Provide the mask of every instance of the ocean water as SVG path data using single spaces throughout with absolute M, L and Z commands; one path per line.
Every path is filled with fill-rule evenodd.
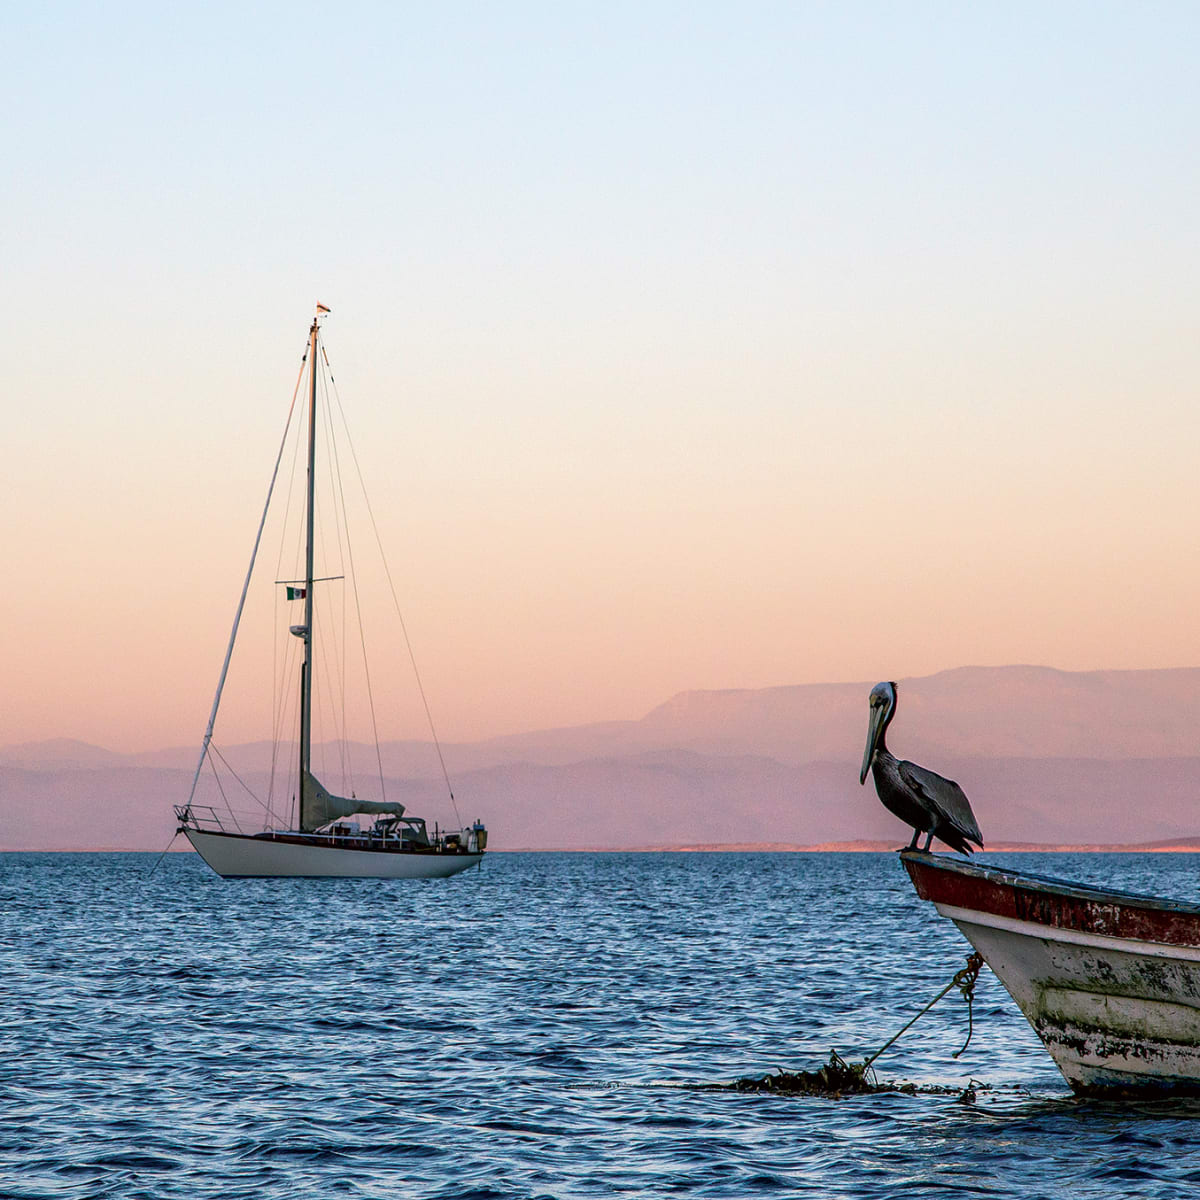
M 876 1063 L 880 1078 L 979 1089 L 974 1105 L 947 1094 L 884 1094 L 834 1099 L 698 1090 L 695 1085 L 823 1064 L 831 1049 L 859 1058 L 879 1047 L 962 967 L 968 947 L 956 930 L 917 899 L 893 854 L 492 854 L 479 869 L 446 881 L 220 881 L 196 857 L 113 854 L 0 854 L 0 1197 L 404 1197 L 427 1198 L 820 1196 L 1175 1197 L 1200 1192 L 1200 1103 L 1105 1104 L 1075 1100 L 998 982 L 985 969 L 976 992 L 974 1036 L 965 1052 L 967 1006 L 955 993 L 942 1001 Z M 1200 895 L 1200 857 L 1163 855 L 1005 856 L 984 859 L 1191 900 Z

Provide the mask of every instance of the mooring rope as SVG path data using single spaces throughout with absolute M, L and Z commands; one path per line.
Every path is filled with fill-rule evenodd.
M 180 829 L 177 829 L 164 849 L 156 859 L 148 875 L 153 875 L 178 836 Z
M 816 1071 L 790 1072 L 780 1068 L 777 1073 L 758 1078 L 747 1077 L 729 1084 L 699 1085 L 706 1088 L 747 1092 L 768 1092 L 793 1095 L 821 1095 L 839 1098 L 845 1095 L 894 1091 L 908 1092 L 927 1091 L 941 1093 L 946 1090 L 936 1085 L 882 1084 L 876 1079 L 872 1064 L 941 999 L 954 988 L 958 988 L 968 1005 L 969 1028 L 966 1041 L 954 1057 L 961 1055 L 970 1043 L 973 1027 L 972 1009 L 975 986 L 984 961 L 976 951 L 967 956 L 967 963 L 936 996 L 873 1054 L 860 1063 L 846 1060 L 833 1049 L 828 1063 Z M 958 1097 L 961 1103 L 973 1103 L 978 1085 L 972 1079 Z
M 864 1060 L 862 1067 L 863 1072 L 951 990 L 957 987 L 968 1004 L 968 1034 L 963 1046 L 952 1056 L 957 1058 L 968 1048 L 973 1032 L 973 1010 L 974 988 L 984 961 L 977 951 L 967 956 L 967 965 L 958 971 L 950 982 L 919 1012 L 912 1018 L 891 1038 L 873 1054 Z
M 973 1034 L 973 1012 L 974 988 L 984 961 L 978 952 L 974 952 L 967 958 L 967 965 L 954 976 L 953 984 L 959 987 L 961 993 L 968 1006 L 968 1034 L 963 1046 L 952 1056 L 957 1058 L 968 1048 Z

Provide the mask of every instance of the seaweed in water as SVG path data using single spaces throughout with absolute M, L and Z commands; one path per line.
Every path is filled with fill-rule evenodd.
M 942 998 L 956 986 L 968 1004 L 968 1033 L 966 1041 L 954 1057 L 958 1057 L 969 1045 L 973 1030 L 972 1007 L 975 986 L 985 961 L 977 951 L 966 957 L 966 967 L 959 970 L 945 987 L 878 1050 L 860 1063 L 847 1062 L 833 1049 L 828 1063 L 814 1072 L 790 1072 L 782 1070 L 759 1078 L 744 1078 L 725 1085 L 709 1085 L 715 1089 L 745 1092 L 765 1092 L 779 1094 L 821 1096 L 837 1099 L 845 1095 L 886 1093 L 956 1095 L 959 1103 L 974 1104 L 980 1086 L 972 1080 L 962 1089 L 937 1085 L 878 1083 L 871 1065 Z
M 828 1063 L 815 1071 L 786 1071 L 781 1068 L 778 1072 L 758 1078 L 746 1077 L 725 1085 L 716 1085 L 726 1089 L 742 1092 L 771 1092 L 785 1094 L 838 1096 L 848 1094 L 874 1093 L 888 1088 L 869 1078 L 865 1065 L 847 1062 L 833 1050 Z
M 780 1071 L 761 1077 L 747 1077 L 725 1084 L 704 1085 L 705 1089 L 790 1095 L 818 1096 L 835 1099 L 848 1095 L 889 1093 L 951 1095 L 964 1104 L 974 1103 L 978 1090 L 987 1090 L 987 1086 L 972 1080 L 963 1088 L 940 1085 L 919 1085 L 911 1083 L 879 1082 L 867 1064 L 848 1062 L 832 1050 L 829 1062 L 815 1071 Z

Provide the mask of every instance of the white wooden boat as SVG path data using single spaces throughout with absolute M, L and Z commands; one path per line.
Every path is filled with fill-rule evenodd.
M 320 321 L 329 310 L 319 305 L 311 326 L 307 351 L 308 403 L 303 576 L 275 583 L 287 587 L 287 601 L 304 601 L 303 619 L 288 630 L 302 645 L 297 716 L 298 756 L 294 800 L 295 827 L 245 832 L 231 809 L 197 803 L 196 794 L 203 766 L 211 760 L 215 724 L 287 438 L 281 444 L 203 742 L 188 802 L 175 807 L 180 829 L 208 865 L 220 876 L 416 878 L 440 878 L 480 864 L 487 846 L 487 831 L 481 822 L 454 830 L 428 830 L 424 819 L 407 815 L 404 804 L 386 798 L 382 766 L 379 775 L 379 800 L 335 795 L 312 773 L 312 747 L 314 673 L 318 627 L 317 588 L 342 576 L 315 576 L 318 377 L 321 363 Z M 275 811 L 269 800 L 261 803 L 268 817 Z
M 1086 1096 L 1169 1090 L 1200 1092 L 1200 906 L 1154 897 L 1090 887 L 1033 874 L 1006 870 L 921 851 L 905 850 L 900 857 L 919 895 L 952 921 L 986 961 L 1030 1023 L 1073 1090 Z

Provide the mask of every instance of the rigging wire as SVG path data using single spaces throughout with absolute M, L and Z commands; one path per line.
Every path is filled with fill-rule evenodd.
M 345 530 L 346 551 L 360 637 L 365 680 L 378 768 L 382 801 L 386 802 L 386 786 L 383 770 L 372 684 L 356 573 L 354 566 L 353 547 L 347 523 Z M 344 493 L 339 461 L 334 457 L 334 469 L 332 473 L 336 481 L 337 493 L 340 498 L 344 522 L 345 506 Z M 337 391 L 328 358 L 322 345 L 322 351 L 336 398 Z M 338 401 L 339 412 L 341 408 L 339 396 Z
M 281 701 L 279 690 L 280 673 L 278 664 L 279 656 L 279 617 L 280 595 L 278 585 L 273 590 L 273 604 L 271 629 L 272 639 L 272 735 L 277 722 L 277 714 Z M 267 789 L 268 807 L 274 795 L 274 782 L 278 745 L 273 735 L 272 737 L 271 755 Z
M 284 519 L 282 524 L 276 570 L 276 577 L 281 576 L 284 548 L 287 538 L 289 515 L 292 511 L 292 497 L 295 489 L 300 456 L 300 447 L 303 439 L 297 435 L 293 448 L 293 456 L 291 470 L 289 476 L 289 488 L 283 511 Z M 303 522 L 298 520 L 296 538 L 297 546 L 294 561 L 299 559 L 303 530 Z M 301 366 L 301 376 L 297 383 L 297 391 L 304 377 L 304 368 L 307 358 L 308 350 L 306 341 L 306 350 Z
M 274 717 L 272 732 L 272 760 L 270 796 L 275 797 L 275 782 L 278 772 L 279 747 L 282 743 L 284 726 L 290 717 L 294 728 L 299 720 L 296 702 L 296 690 L 293 680 L 299 657 L 299 645 L 289 632 L 284 635 L 291 644 L 286 648 L 284 670 L 281 674 L 280 702 Z M 288 755 L 289 768 L 284 780 L 285 794 L 290 789 L 294 756 Z
M 190 806 L 211 743 L 216 719 L 236 639 L 268 512 L 293 415 L 308 353 L 307 348 L 302 360 L 279 449 L 272 473 L 266 500 L 255 538 L 250 562 L 236 611 L 227 651 L 220 675 L 188 801 Z
M 342 528 L 346 526 L 347 541 L 349 536 L 344 500 L 339 510 L 338 501 L 339 492 L 333 486 L 333 474 L 339 470 L 335 431 L 332 419 L 327 378 L 323 372 L 320 380 L 323 402 L 321 410 L 326 453 L 332 466 L 329 488 L 338 555 L 338 568 L 343 577 L 340 640 L 335 630 L 333 661 L 338 673 L 330 671 L 328 650 L 322 642 L 327 671 L 337 685 L 337 703 L 331 693 L 330 702 L 334 727 L 338 729 L 338 716 L 340 711 L 339 757 L 342 775 L 342 790 L 354 793 L 353 766 L 346 725 L 347 649 L 346 625 L 347 607 L 345 600 L 344 578 L 346 571 L 346 559 Z
M 329 372 L 329 378 L 355 466 L 360 486 L 371 522 L 398 618 L 430 730 L 456 819 L 462 824 L 446 766 L 442 749 L 401 608 L 399 604 L 397 593 L 363 477 L 360 465 L 327 353 L 323 344 L 320 348 Z
M 312 664 L 313 677 L 310 681 L 310 693 L 313 697 L 312 710 L 318 731 L 310 743 L 310 755 L 315 750 L 319 760 L 320 776 L 328 783 L 330 776 L 326 758 L 328 737 L 327 728 L 332 729 L 336 741 L 338 728 L 337 703 L 334 692 L 338 679 L 330 665 L 330 642 L 334 643 L 334 656 L 337 652 L 336 627 L 324 620 L 331 610 L 329 605 L 323 603 L 320 610 L 322 636 L 318 642 L 309 634 L 311 644 L 319 647 L 319 657 L 314 653 Z M 312 531 L 315 549 L 322 563 L 330 563 L 332 559 L 327 542 L 327 522 L 317 520 Z M 322 514 L 326 505 L 320 491 L 315 490 L 315 514 Z M 329 508 L 336 509 L 336 496 L 331 483 L 327 483 Z M 329 687 L 317 687 L 318 666 L 322 666 Z M 314 418 L 319 421 L 324 417 L 327 404 L 323 405 L 318 402 Z M 313 625 L 318 624 L 317 595 L 314 591 L 313 600 Z M 325 449 L 328 454 L 327 419 L 320 430 L 325 436 Z M 344 747 L 338 745 L 338 763 L 344 763 Z M 319 389 L 324 383 L 323 375 L 319 375 L 316 382 Z M 326 471 L 318 478 L 323 480 L 330 472 Z M 323 601 L 326 592 L 321 588 Z M 330 723 L 326 727 L 326 715 Z
M 241 826 L 224 790 L 220 777 L 215 765 L 207 752 L 211 747 L 211 743 L 206 749 L 205 758 L 209 766 L 221 796 L 238 833 L 243 833 Z
M 278 821 L 278 817 L 269 804 L 257 795 L 233 768 L 217 746 L 213 744 L 210 748 L 212 753 L 216 755 L 224 766 L 243 789 L 255 802 L 261 806 L 272 820 Z
M 286 677 L 283 681 L 283 691 L 277 691 L 273 699 L 272 760 L 271 773 L 271 796 L 273 796 L 283 725 L 287 715 L 287 700 L 292 695 L 291 681 L 296 659 L 294 640 L 287 630 L 281 630 L 278 620 L 278 592 L 276 592 L 276 613 L 272 626 L 273 664 L 273 688 L 279 688 L 281 675 L 278 663 L 278 650 L 281 636 L 287 649 L 285 656 Z M 288 536 L 288 521 L 297 479 L 301 438 L 297 436 L 294 443 L 287 498 L 284 504 L 275 574 L 277 579 L 281 577 L 284 551 Z M 303 524 L 298 521 L 296 539 L 297 545 L 292 562 L 298 561 Z M 303 378 L 304 363 L 307 359 L 308 347 L 307 343 L 298 387 Z M 291 768 L 289 767 L 286 783 L 291 783 Z
M 321 777 L 328 780 L 331 768 L 327 762 L 329 728 L 336 743 L 342 783 L 346 782 L 345 693 L 344 663 L 345 647 L 339 643 L 337 628 L 333 620 L 333 606 L 331 600 L 321 608 L 320 662 L 329 685 L 319 689 L 316 683 L 318 662 L 313 662 L 312 692 L 315 698 L 314 715 L 319 724 L 321 737 L 313 741 L 320 760 Z M 322 473 L 328 496 L 328 509 L 333 515 L 333 525 L 337 540 L 338 560 L 345 575 L 341 522 L 338 517 L 338 495 L 333 477 L 338 465 L 330 437 L 331 420 L 329 414 L 328 386 L 323 373 L 316 378 L 323 402 L 318 404 L 316 415 L 321 424 L 319 436 L 323 435 L 331 469 Z M 329 563 L 333 561 L 329 543 L 330 535 L 327 521 L 318 521 L 313 532 L 322 562 Z M 326 502 L 318 491 L 316 508 L 318 513 L 324 510 Z M 342 675 L 333 668 L 339 664 L 343 666 Z M 322 596 L 328 598 L 328 592 L 322 588 Z M 341 718 L 339 722 L 339 698 L 341 707 Z M 314 592 L 314 614 L 317 596 Z M 330 642 L 334 646 L 331 659 Z

